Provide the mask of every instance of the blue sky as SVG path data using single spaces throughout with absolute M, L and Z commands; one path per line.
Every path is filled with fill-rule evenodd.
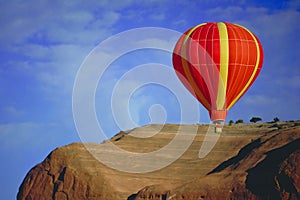
M 265 54 L 265 59 L 262 71 L 257 80 L 247 93 L 230 111 L 227 119 L 243 119 L 247 122 L 253 116 L 259 116 L 267 122 L 278 116 L 281 120 L 300 119 L 299 107 L 300 99 L 300 47 L 299 42 L 300 22 L 300 2 L 296 0 L 285 1 L 209 0 L 192 1 L 172 0 L 133 1 L 129 0 L 119 1 L 110 0 L 94 1 L 65 0 L 49 1 L 24 1 L 12 0 L 0 2 L 0 21 L 1 25 L 0 46 L 0 155 L 2 162 L 0 169 L 0 199 L 14 199 L 20 184 L 29 169 L 42 160 L 54 148 L 80 140 L 75 128 L 72 115 L 72 91 L 77 71 L 84 59 L 92 49 L 102 41 L 113 35 L 130 29 L 142 27 L 161 27 L 183 32 L 189 28 L 203 22 L 216 21 L 227 21 L 245 26 L 257 35 L 263 46 Z M 111 115 L 100 109 L 109 98 L 109 93 L 101 90 L 101 84 L 110 84 L 122 74 L 138 64 L 148 63 L 153 61 L 171 65 L 171 54 L 146 51 L 128 57 L 115 63 L 118 67 L 117 72 L 111 71 L 106 74 L 105 82 L 99 84 L 96 97 L 99 118 L 105 113 L 105 130 L 108 137 L 120 131 L 114 123 Z M 160 103 L 166 106 L 168 123 L 179 123 L 177 104 L 170 92 L 157 86 L 146 86 L 133 96 L 134 101 L 130 104 L 133 118 L 138 125 L 148 124 L 149 120 L 147 111 L 150 105 Z M 208 116 L 204 114 L 202 120 L 203 124 L 208 122 Z M 171 103 L 164 100 L 169 98 Z

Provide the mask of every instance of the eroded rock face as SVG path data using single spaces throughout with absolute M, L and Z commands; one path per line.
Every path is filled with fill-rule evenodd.
M 21 184 L 17 198 L 22 200 L 39 199 L 92 199 L 115 200 L 122 199 L 133 200 L 158 199 L 156 200 L 196 199 L 300 199 L 300 127 L 285 123 L 285 128 L 276 130 L 269 124 L 226 126 L 217 144 L 207 157 L 199 160 L 198 153 L 207 127 L 199 126 L 197 137 L 182 157 L 167 167 L 154 172 L 142 174 L 134 174 L 122 172 L 108 168 L 92 156 L 80 142 L 61 147 L 51 152 L 44 161 L 30 170 Z M 150 138 L 144 139 L 134 137 L 124 133 L 118 134 L 109 141 L 126 150 L 140 153 L 156 150 L 173 139 L 177 125 L 167 125 L 160 133 Z M 132 130 L 134 134 L 147 133 L 153 129 L 152 125 Z M 91 144 L 96 148 L 103 144 Z
M 196 199 L 273 199 L 300 199 L 300 127 L 291 127 L 284 130 L 276 131 L 272 131 L 258 138 L 242 148 L 237 155 L 222 163 L 217 167 L 205 176 L 197 178 L 174 189 L 169 194 L 161 193 L 166 195 L 165 199 L 174 200 L 187 199 L 191 200 Z M 157 186 L 150 191 L 137 193 L 135 200 L 143 200 L 149 198 L 149 194 L 158 194 L 159 186 Z
M 257 196 L 264 199 L 299 199 L 300 185 L 299 181 L 300 159 L 300 138 L 297 139 L 286 144 L 281 147 L 272 150 L 265 153 L 266 157 L 254 167 L 248 170 L 248 173 L 246 183 L 247 188 L 253 192 Z
M 300 162 L 300 151 L 299 149 L 290 154 L 288 158 L 286 159 L 280 164 L 278 174 L 275 179 L 277 188 L 280 192 L 280 196 L 284 199 L 300 199 L 300 166 L 299 168 Z
M 98 164 L 92 156 L 87 152 L 82 144 L 77 143 L 54 150 L 46 159 L 31 170 L 27 175 L 20 187 L 17 198 L 29 200 L 32 199 L 55 199 L 59 200 L 78 199 L 105 199 L 109 200 L 117 198 L 115 194 L 111 191 L 111 186 L 105 182 L 100 169 L 97 174 L 87 168 L 90 167 L 94 164 Z M 80 160 L 76 161 L 77 159 L 87 160 L 89 166 L 85 166 Z

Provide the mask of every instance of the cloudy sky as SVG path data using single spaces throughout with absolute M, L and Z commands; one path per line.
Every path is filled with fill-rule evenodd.
M 299 42 L 300 22 L 300 1 L 296 0 L 251 1 L 215 0 L 185 1 L 180 0 L 122 1 L 107 0 L 95 1 L 65 0 L 45 1 L 26 1 L 12 0 L 0 2 L 0 21 L 1 25 L 0 46 L 0 154 L 1 161 L 0 174 L 0 199 L 14 199 L 20 184 L 29 169 L 42 160 L 54 148 L 80 140 L 74 124 L 72 112 L 72 91 L 77 72 L 87 55 L 100 43 L 109 37 L 127 30 L 144 27 L 160 27 L 182 32 L 200 23 L 214 21 L 226 21 L 243 25 L 257 35 L 263 45 L 265 56 L 263 68 L 257 80 L 244 97 L 231 109 L 227 119 L 248 121 L 253 116 L 259 116 L 267 122 L 278 116 L 281 120 L 300 119 L 299 106 L 300 100 L 300 47 Z M 125 73 L 137 65 L 154 62 L 171 66 L 171 53 L 150 51 L 146 50 L 117 60 L 99 83 L 96 95 L 96 105 L 99 121 L 106 125 L 103 128 L 108 138 L 120 130 L 113 118 L 109 105 L 113 84 Z M 180 123 L 178 103 L 169 90 L 153 85 L 147 85 L 134 93 L 129 104 L 129 110 L 136 125 L 143 125 L 149 123 L 148 111 L 151 105 L 160 104 L 165 106 L 167 123 Z M 205 123 L 209 122 L 207 113 L 203 112 L 201 122 Z M 123 109 L 119 109 L 120 116 L 126 116 L 121 113 Z M 133 128 L 130 124 L 122 128 Z M 130 86 L 130 79 L 126 83 Z

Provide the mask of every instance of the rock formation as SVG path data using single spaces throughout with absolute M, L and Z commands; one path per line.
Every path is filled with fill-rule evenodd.
M 299 122 L 289 122 L 276 125 L 270 123 L 226 125 L 218 142 L 206 158 L 198 159 L 198 153 L 207 129 L 207 125 L 199 125 L 198 133 L 190 147 L 180 158 L 170 165 L 162 169 L 152 172 L 139 174 L 122 172 L 109 168 L 93 157 L 82 143 L 75 143 L 56 149 L 50 153 L 44 161 L 30 170 L 20 186 L 17 198 L 26 200 L 35 199 L 93 199 L 114 200 L 123 199 L 127 200 L 144 199 L 170 200 L 177 199 L 300 199 L 300 129 Z M 180 126 L 167 124 L 163 127 L 159 125 L 150 125 L 135 129 L 127 133 L 122 132 L 113 137 L 110 141 L 121 148 L 133 152 L 148 152 L 156 150 L 169 143 Z M 148 138 L 133 137 L 139 134 L 150 134 L 157 129 L 161 129 L 160 133 Z M 89 144 L 96 148 L 101 149 L 104 144 Z

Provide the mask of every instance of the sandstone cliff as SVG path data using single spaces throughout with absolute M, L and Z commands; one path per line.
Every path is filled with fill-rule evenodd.
M 243 199 L 300 199 L 300 131 L 299 122 L 289 122 L 278 125 L 270 124 L 256 124 L 225 126 L 218 142 L 211 152 L 203 159 L 198 159 L 198 153 L 207 129 L 205 125 L 199 126 L 198 133 L 188 150 L 174 163 L 160 170 L 148 173 L 136 174 L 122 172 L 109 168 L 94 158 L 81 143 L 74 143 L 57 149 L 50 153 L 44 161 L 29 171 L 19 188 L 18 199 L 100 199 L 109 200 L 126 199 L 130 200 L 139 199 Z M 135 129 L 128 133 L 121 132 L 112 138 L 111 142 L 126 150 L 136 152 L 149 152 L 158 149 L 167 144 L 174 138 L 174 134 L 178 128 L 178 125 L 166 125 L 162 127 L 158 125 L 150 125 Z M 157 127 L 162 128 L 160 133 L 148 138 L 132 137 L 137 134 L 146 134 L 157 129 Z M 97 148 L 101 148 L 104 144 L 90 144 Z
M 253 141 L 242 148 L 237 155 L 220 164 L 220 165 L 206 175 L 195 179 L 180 186 L 167 193 L 163 193 L 166 197 L 165 199 L 173 200 L 182 199 L 273 199 L 300 199 L 300 127 L 296 125 L 291 127 L 287 123 L 285 129 L 268 131 L 262 136 Z M 150 189 L 147 187 L 137 193 L 135 199 L 146 199 L 154 193 L 159 195 L 159 186 Z

